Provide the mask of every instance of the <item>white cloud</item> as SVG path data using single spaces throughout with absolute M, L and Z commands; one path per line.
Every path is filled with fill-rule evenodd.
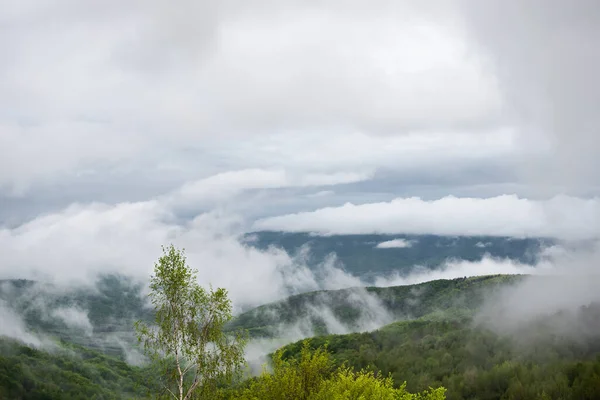
M 424 268 L 417 268 L 411 271 L 409 275 L 396 273 L 385 277 L 377 277 L 374 282 L 375 286 L 386 286 L 409 285 L 421 283 L 439 279 L 452 279 L 466 277 L 502 274 L 533 274 L 537 275 L 547 273 L 551 273 L 554 269 L 554 265 L 551 261 L 533 266 L 506 259 L 495 259 L 487 257 L 480 261 L 472 262 L 460 260 L 450 261 L 438 268 L 434 269 Z
M 75 307 L 58 307 L 60 308 L 52 309 L 51 316 L 59 319 L 63 321 L 69 328 L 82 329 L 86 334 L 91 335 L 93 332 L 93 327 L 89 319 L 88 315 L 88 311 Z
M 600 202 L 596 199 L 584 199 L 565 196 L 560 196 L 547 200 L 531 200 L 508 195 L 489 198 L 457 198 L 452 196 L 430 201 L 425 201 L 419 198 L 398 198 L 389 202 L 356 205 L 349 203 L 339 207 L 329 207 L 313 211 L 265 218 L 254 223 L 255 230 L 311 231 L 325 233 L 402 233 L 456 235 L 535 236 L 547 236 L 571 239 L 592 238 L 600 235 Z
M 384 249 L 393 248 L 408 248 L 412 247 L 413 243 L 414 242 L 409 240 L 403 239 L 394 239 L 392 240 L 386 241 L 376 244 L 376 248 Z
M 189 209 L 193 211 L 201 210 L 205 211 L 217 208 L 242 208 L 250 206 L 251 198 L 257 199 L 259 203 L 270 189 L 277 189 L 330 186 L 334 185 L 361 182 L 369 179 L 372 174 L 355 172 L 313 173 L 292 172 L 284 170 L 247 169 L 220 173 L 200 180 L 188 182 L 179 188 L 160 197 L 160 201 L 166 203 L 168 207 L 175 209 Z M 248 193 L 252 191 L 257 192 L 252 195 Z M 244 193 L 243 199 L 239 198 Z
M 4 300 L 0 299 L 0 320 L 3 322 L 0 325 L 0 335 L 19 340 L 29 345 L 36 346 L 40 346 L 43 342 L 41 338 L 38 337 L 28 330 L 25 323 L 20 315 L 13 310 L 10 306 L 8 306 Z

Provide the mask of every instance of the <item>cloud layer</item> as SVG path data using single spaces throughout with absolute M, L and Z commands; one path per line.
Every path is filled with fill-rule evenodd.
M 378 1 L 372 5 L 334 1 L 300 3 L 290 0 L 260 1 L 254 8 L 239 0 L 212 2 L 183 1 L 175 11 L 166 0 L 132 1 L 126 7 L 114 0 L 76 4 L 69 0 L 25 0 L 7 5 L 0 27 L 0 48 L 6 56 L 0 65 L 0 197 L 53 198 L 64 196 L 62 207 L 73 201 L 137 201 L 222 172 L 244 169 L 284 169 L 293 173 L 338 174 L 369 174 L 378 169 L 391 169 L 410 176 L 423 167 L 453 181 L 453 174 L 444 174 L 433 165 L 480 164 L 485 155 L 497 159 L 514 151 L 510 132 L 499 122 L 502 99 L 495 79 L 479 56 L 468 48 L 467 32 L 455 6 L 403 1 Z
M 281 298 L 293 293 L 326 288 L 331 289 L 364 285 L 359 279 L 343 271 L 335 259 L 326 259 L 317 270 L 307 268 L 303 253 L 293 257 L 281 249 L 273 248 L 263 251 L 241 243 L 239 237 L 247 228 L 243 218 L 232 213 L 221 205 L 222 200 L 235 198 L 248 199 L 251 191 L 271 190 L 276 187 L 311 184 L 315 178 L 311 176 L 291 179 L 278 172 L 251 170 L 202 180 L 149 201 L 115 204 L 74 204 L 59 212 L 44 215 L 13 228 L 0 228 L 0 251 L 4 255 L 0 268 L 0 278 L 24 278 L 70 282 L 93 282 L 98 273 L 121 273 L 146 281 L 163 244 L 173 243 L 187 249 L 190 264 L 200 271 L 199 282 L 228 288 L 238 308 L 254 306 Z M 557 233 L 551 230 L 560 226 L 564 235 L 594 234 L 597 225 L 589 223 L 598 217 L 596 201 L 560 197 L 548 203 L 539 203 L 508 196 L 488 200 L 461 198 L 449 198 L 428 202 L 417 199 L 399 199 L 390 203 L 372 204 L 325 209 L 311 213 L 277 217 L 260 221 L 257 227 L 349 233 L 380 231 L 411 233 L 529 235 Z M 193 218 L 180 218 L 182 204 L 197 210 L 199 203 L 208 210 L 195 212 Z M 579 217 L 582 210 L 587 211 L 581 220 L 573 220 L 572 214 L 564 211 L 577 208 Z M 563 219 L 549 220 L 550 211 L 561 211 Z M 317 180 L 350 179 L 345 175 L 329 177 L 319 176 Z M 407 245 L 403 242 L 393 241 L 379 247 Z M 498 272 L 515 270 L 510 266 L 492 270 Z M 483 268 L 470 274 L 490 272 Z M 588 230 L 582 230 L 580 226 L 589 226 Z
M 565 239 L 575 239 L 596 238 L 600 233 L 598 228 L 600 221 L 600 202 L 596 199 L 584 199 L 565 196 L 558 196 L 546 201 L 539 201 L 524 199 L 511 194 L 492 198 L 459 198 L 451 196 L 429 201 L 418 198 L 398 198 L 389 202 L 361 204 L 357 205 L 349 203 L 339 207 L 329 207 L 313 211 L 265 218 L 256 222 L 253 227 L 258 230 L 307 231 L 320 232 L 326 234 L 339 233 L 343 234 L 364 233 L 400 233 L 454 235 L 470 235 L 554 237 Z

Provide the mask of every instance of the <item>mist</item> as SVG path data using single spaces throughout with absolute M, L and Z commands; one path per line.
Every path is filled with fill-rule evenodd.
M 0 326 L 0 336 L 5 336 L 10 338 L 17 339 L 28 345 L 36 347 L 40 346 L 42 343 L 41 339 L 36 336 L 27 329 L 26 325 L 21 316 L 16 313 L 12 308 L 8 306 L 4 300 L 0 300 L 0 319 L 2 323 Z
M 595 44 L 600 32 L 600 5 L 594 1 L 567 2 L 561 1 L 535 1 L 507 2 L 495 1 L 462 1 L 462 10 L 470 38 L 476 50 L 490 61 L 488 66 L 499 79 L 499 87 L 506 101 L 507 121 L 517 129 L 521 146 L 539 148 L 541 152 L 518 170 L 520 179 L 541 196 L 569 193 L 573 194 L 594 195 L 600 184 L 599 162 L 600 146 L 600 119 L 597 110 L 599 102 L 600 82 L 596 74 L 600 67 L 600 49 Z M 563 312 L 563 322 L 552 325 L 558 330 L 578 335 L 578 325 L 570 318 L 577 309 L 600 300 L 600 252 L 597 247 L 592 251 L 574 251 L 553 256 L 552 278 L 533 277 L 491 299 L 482 309 L 478 319 L 497 331 L 514 333 L 528 321 L 547 316 Z M 568 211 L 561 207 L 548 210 L 547 222 L 559 228 L 566 217 L 578 221 L 572 228 L 581 232 L 597 227 L 596 219 L 581 218 L 586 214 L 585 208 Z M 589 236 L 594 240 L 599 237 L 596 233 Z

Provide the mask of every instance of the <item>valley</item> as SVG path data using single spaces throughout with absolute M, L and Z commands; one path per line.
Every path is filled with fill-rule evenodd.
M 519 313 L 504 300 L 523 288 L 561 286 L 560 277 L 498 274 L 447 279 L 436 279 L 415 284 L 379 287 L 368 285 L 369 280 L 362 286 L 297 293 L 237 314 L 225 327 L 226 332 L 247 332 L 249 339 L 246 358 L 248 376 L 258 374 L 263 364 L 269 365 L 276 350 L 286 359 L 296 359 L 305 344 L 315 351 L 325 346 L 335 365 L 378 371 L 393 378 L 396 384 L 407 382 L 406 390 L 414 394 L 431 388 L 445 387 L 447 399 L 544 398 L 592 399 L 600 391 L 596 383 L 600 377 L 600 303 L 591 302 L 578 307 L 550 310 L 516 322 L 505 315 Z M 0 303 L 3 321 L 0 355 L 0 398 L 57 399 L 95 398 L 102 399 L 143 398 L 160 390 L 154 378 L 160 372 L 150 367 L 135 339 L 133 324 L 138 320 L 152 321 L 152 309 L 145 297 L 143 284 L 125 276 L 103 275 L 88 287 L 62 287 L 46 283 L 24 280 L 5 280 L 0 283 Z M 261 239 L 254 238 L 254 246 L 285 245 L 290 253 L 304 252 L 306 262 L 315 270 L 334 253 L 345 270 L 360 276 L 400 270 L 402 263 L 416 262 L 432 271 L 443 267 L 439 260 L 452 260 L 467 247 L 466 258 L 487 257 L 476 244 L 486 240 L 486 249 L 496 249 L 495 256 L 535 265 L 546 246 L 556 245 L 539 239 L 522 241 L 494 238 L 456 239 L 401 237 L 424 249 L 413 251 L 406 262 L 400 255 L 411 248 L 377 248 L 377 244 L 399 239 L 398 237 L 356 236 L 316 238 L 303 235 L 281 235 L 277 241 L 269 232 Z M 447 250 L 440 242 L 460 243 L 459 250 Z M 338 256 L 339 247 L 351 249 Z M 437 254 L 431 254 L 432 245 L 439 249 Z M 223 392 L 224 399 L 235 394 Z M 388 257 L 379 253 L 392 250 Z

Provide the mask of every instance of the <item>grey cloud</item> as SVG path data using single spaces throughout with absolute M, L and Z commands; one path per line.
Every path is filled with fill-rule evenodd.
M 196 179 L 231 168 L 230 163 L 252 158 L 253 147 L 246 138 L 276 133 L 301 137 L 309 133 L 324 137 L 334 132 L 362 129 L 366 136 L 384 133 L 401 134 L 414 130 L 475 130 L 493 125 L 498 116 L 498 98 L 493 77 L 486 75 L 462 43 L 462 33 L 451 8 L 429 3 L 381 1 L 374 5 L 361 2 L 315 1 L 261 1 L 250 6 L 244 1 L 202 2 L 183 1 L 178 8 L 165 1 L 96 2 L 26 0 L 11 3 L 2 26 L 0 48 L 10 56 L 0 64 L 0 128 L 1 134 L 0 189 L 18 195 L 40 185 L 70 180 L 78 173 L 92 171 L 112 180 L 110 171 L 123 169 L 144 170 L 140 167 L 151 160 L 150 174 L 162 163 L 203 171 L 188 179 Z M 218 136 L 231 143 L 225 158 L 214 145 Z M 301 149 L 305 156 L 304 168 L 312 161 L 311 152 Z M 346 148 L 341 148 L 329 156 L 335 161 Z M 337 134 L 338 148 L 346 141 Z M 196 163 L 179 162 L 180 158 L 193 159 Z
M 510 2 L 494 1 L 463 1 L 463 7 L 471 33 L 470 37 L 486 52 L 491 59 L 513 121 L 521 126 L 523 146 L 550 146 L 549 157 L 523 171 L 523 176 L 532 184 L 548 185 L 559 184 L 568 190 L 589 185 L 597 186 L 600 182 L 598 155 L 600 151 L 600 115 L 597 110 L 600 99 L 600 80 L 597 75 L 600 68 L 600 49 L 597 45 L 597 40 L 600 35 L 600 4 L 593 0 L 584 0 L 575 2 L 532 0 Z

